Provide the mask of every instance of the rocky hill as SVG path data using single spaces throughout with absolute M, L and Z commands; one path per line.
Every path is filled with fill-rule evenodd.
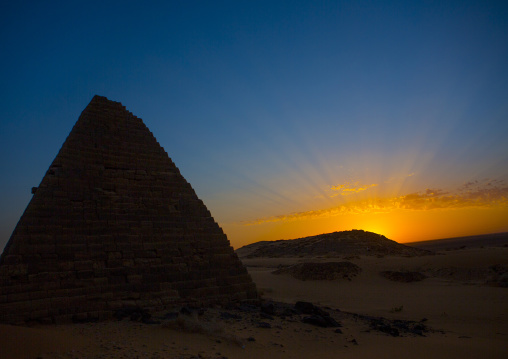
M 257 242 L 240 248 L 236 251 L 239 257 L 244 258 L 267 257 L 275 258 L 282 257 L 307 257 L 324 256 L 329 258 L 356 255 L 367 255 L 382 256 L 386 255 L 405 256 L 416 256 L 432 254 L 433 252 L 400 244 L 381 235 L 374 233 L 361 230 L 351 230 L 331 233 L 289 240 L 267 241 Z

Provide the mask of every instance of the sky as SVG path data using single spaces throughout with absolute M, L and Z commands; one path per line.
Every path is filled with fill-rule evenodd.
M 508 231 L 508 1 L 239 1 L 19 1 L 0 3 L 0 249 L 5 245 L 31 198 L 31 188 L 38 185 L 79 116 L 95 94 L 120 102 L 143 120 L 195 190 L 236 248 L 260 240 L 288 239 L 351 229 L 364 229 L 403 242 Z

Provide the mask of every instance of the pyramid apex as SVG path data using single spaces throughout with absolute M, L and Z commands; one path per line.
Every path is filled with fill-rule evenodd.
M 107 97 L 95 94 L 92 99 L 91 101 L 96 101 L 100 100 L 105 101 L 103 100 L 108 100 Z
M 91 103 L 97 102 L 108 103 L 106 102 L 113 103 L 120 103 L 109 99 L 105 96 L 103 96 L 95 94 L 90 102 Z
M 89 103 L 86 109 L 107 108 L 112 108 L 126 110 L 125 106 L 120 102 L 114 101 L 107 98 L 107 97 L 95 94 Z

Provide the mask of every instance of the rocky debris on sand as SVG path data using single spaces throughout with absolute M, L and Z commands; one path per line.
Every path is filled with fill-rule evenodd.
M 329 316 L 311 315 L 313 316 L 304 317 L 302 320 L 303 323 L 311 324 L 316 326 L 323 327 L 339 327 L 342 325 L 336 321 L 336 320 Z
M 152 320 L 152 315 L 145 309 L 138 307 L 133 306 L 131 307 L 126 307 L 118 309 L 114 314 L 114 317 L 118 320 L 122 320 L 128 317 L 132 321 L 141 322 L 145 324 L 160 324 L 161 322 L 156 320 Z
M 404 320 L 397 320 L 399 319 L 392 320 L 382 317 L 377 317 L 355 314 L 350 314 L 354 317 L 359 320 L 365 321 L 369 326 L 370 330 L 382 332 L 395 337 L 402 336 L 405 334 L 410 335 L 425 336 L 425 334 L 431 330 L 423 322 L 427 320 L 416 321 Z
M 225 327 L 231 323 L 241 323 L 247 327 L 269 329 L 273 328 L 281 330 L 291 323 L 302 323 L 323 328 L 334 328 L 335 333 L 342 334 L 342 320 L 352 320 L 365 323 L 366 330 L 381 332 L 394 337 L 410 335 L 424 336 L 427 332 L 431 331 L 426 325 L 426 318 L 419 321 L 397 320 L 345 312 L 327 307 L 322 307 L 308 301 L 299 301 L 294 304 L 272 301 L 265 301 L 254 304 L 250 303 L 242 303 L 221 308 L 196 308 L 184 307 L 175 309 L 165 313 L 159 313 L 152 318 L 147 312 L 135 307 L 119 309 L 115 315 L 118 320 L 126 318 L 148 324 L 152 321 L 162 323 L 163 327 L 189 332 L 211 335 L 221 340 L 231 341 L 237 343 L 245 343 L 252 340 L 250 336 L 240 339 L 235 335 L 231 336 L 225 332 Z
M 295 303 L 294 308 L 297 312 L 304 314 L 326 315 L 330 315 L 328 313 L 319 307 L 310 302 L 300 301 L 299 301 Z
M 280 268 L 271 273 L 274 274 L 289 274 L 295 278 L 301 280 L 330 280 L 345 279 L 350 281 L 361 272 L 361 268 L 355 264 L 347 261 L 343 261 L 341 262 L 309 262 L 301 263 L 286 267 Z
M 272 328 L 272 325 L 270 323 L 264 322 L 258 322 L 257 325 L 258 328 L 263 328 L 268 329 Z
M 508 266 L 504 265 L 497 264 L 490 267 L 489 266 L 490 274 L 487 280 L 487 284 L 494 286 L 498 286 L 506 288 L 508 288 Z
M 267 314 L 263 312 L 261 312 L 260 315 L 261 318 L 270 320 L 274 320 L 274 317 L 271 315 Z
M 230 319 L 237 320 L 241 320 L 242 318 L 242 316 L 240 315 L 228 312 L 221 312 L 220 314 L 220 318 L 226 320 L 232 320 Z
M 295 304 L 295 310 L 300 313 L 311 315 L 309 316 L 305 316 L 300 320 L 304 323 L 310 324 L 322 327 L 341 327 L 341 324 L 331 317 L 330 314 L 321 308 L 309 302 L 300 301 Z
M 421 281 L 427 278 L 427 276 L 421 273 L 412 271 L 381 271 L 380 275 L 392 281 L 407 283 Z
M 265 302 L 261 304 L 261 312 L 270 315 L 275 315 L 275 306 L 273 302 Z
M 424 272 L 430 277 L 442 278 L 446 280 L 457 281 L 469 284 L 476 284 L 508 288 L 508 266 L 503 264 L 496 264 L 488 267 L 462 268 L 464 267 L 451 267 L 429 268 Z
M 186 315 L 190 316 L 195 315 L 202 316 L 205 312 L 205 308 L 197 307 L 184 306 L 180 309 L 180 313 Z

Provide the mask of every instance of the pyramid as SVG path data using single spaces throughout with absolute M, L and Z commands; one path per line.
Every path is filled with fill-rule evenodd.
M 96 95 L 82 113 L 38 187 L 32 189 L 33 196 L 10 238 L 0 258 L 0 323 L 91 321 L 110 318 L 119 308 L 134 307 L 154 311 L 181 305 L 210 305 L 256 298 L 257 292 L 254 283 L 232 248 L 226 236 L 192 188 L 143 122 L 119 103 Z

